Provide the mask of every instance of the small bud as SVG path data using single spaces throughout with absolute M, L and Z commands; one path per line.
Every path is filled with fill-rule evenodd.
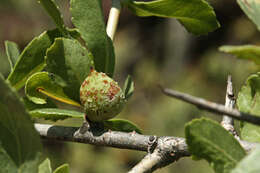
M 120 113 L 126 101 L 125 100 L 124 95 L 121 89 L 117 83 L 113 79 L 109 77 L 104 73 L 100 72 L 96 72 L 95 70 L 91 70 L 91 72 L 87 78 L 85 79 L 80 88 L 80 99 L 81 103 L 84 107 L 87 118 L 91 121 L 96 122 L 102 121 L 113 118 L 114 117 L 119 113 Z

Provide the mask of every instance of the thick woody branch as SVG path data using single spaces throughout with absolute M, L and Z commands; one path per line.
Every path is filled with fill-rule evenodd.
M 135 132 L 128 133 L 116 131 L 106 131 L 98 129 L 92 129 L 92 128 L 88 130 L 84 124 L 81 128 L 71 127 L 59 126 L 44 124 L 35 124 L 35 128 L 43 139 L 49 139 L 59 141 L 66 141 L 83 143 L 96 145 L 99 146 L 113 147 L 117 148 L 137 150 L 142 151 L 146 151 L 150 150 L 151 146 L 151 139 L 155 138 L 154 136 L 144 135 L 139 134 Z M 172 137 L 159 137 L 158 140 L 161 145 L 162 149 L 162 150 L 166 150 L 173 153 L 178 152 L 179 155 L 184 156 L 188 156 L 189 154 L 187 150 L 187 146 L 184 138 Z M 163 144 L 167 141 L 167 146 Z
M 126 149 L 130 149 L 142 151 L 147 151 L 152 155 L 147 156 L 147 162 L 149 162 L 149 166 L 147 168 L 147 164 L 141 164 L 138 168 L 132 170 L 144 170 L 139 168 L 145 165 L 147 172 L 152 171 L 158 168 L 163 167 L 177 160 L 182 157 L 189 156 L 190 155 L 187 149 L 187 145 L 184 138 L 172 137 L 167 136 L 161 137 L 152 136 L 146 135 L 142 135 L 135 132 L 128 133 L 115 131 L 107 131 L 101 130 L 97 128 L 92 128 L 88 129 L 88 126 L 83 124 L 84 125 L 80 128 L 59 126 L 42 124 L 35 124 L 35 128 L 43 139 L 48 139 L 62 141 L 67 141 L 83 143 L 91 144 L 99 146 L 113 147 L 117 148 Z M 151 162 L 150 159 L 154 159 L 154 162 Z
M 129 133 L 114 131 L 106 131 L 98 129 L 89 128 L 83 124 L 82 128 L 59 126 L 43 124 L 35 124 L 35 128 L 43 139 L 47 139 L 66 142 L 76 142 L 90 144 L 98 146 L 115 147 L 113 148 L 129 149 L 143 151 L 147 151 L 148 153 L 146 157 L 135 167 L 131 170 L 135 173 L 139 170 L 143 170 L 143 172 L 151 172 L 161 167 L 163 167 L 173 162 L 177 161 L 180 157 L 190 156 L 190 153 L 188 152 L 187 145 L 184 138 L 175 137 L 167 136 L 160 137 L 145 135 L 138 134 L 134 132 Z M 243 141 L 239 140 L 240 143 L 245 150 L 249 151 L 254 148 L 258 144 Z
M 256 125 L 260 125 L 260 117 L 250 114 L 241 112 L 236 109 L 231 109 L 227 108 L 223 105 L 209 101 L 208 101 L 204 99 L 192 96 L 188 94 L 183 93 L 173 90 L 167 88 L 163 88 L 161 87 L 162 92 L 167 95 L 181 100 L 192 104 L 196 106 L 201 109 L 216 113 L 222 116 L 223 115 L 225 115 L 233 118 L 236 119 L 248 122 Z

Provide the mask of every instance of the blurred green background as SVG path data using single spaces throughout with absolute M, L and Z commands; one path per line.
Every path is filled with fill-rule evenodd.
M 135 83 L 135 91 L 133 96 L 122 113 L 118 117 L 133 121 L 143 129 L 144 134 L 179 136 L 184 137 L 184 124 L 194 118 L 198 118 L 202 116 L 209 117 L 213 119 L 220 120 L 217 116 L 200 110 L 193 106 L 165 96 L 161 93 L 157 86 L 159 84 L 200 97 L 224 104 L 227 75 L 231 73 L 236 94 L 248 75 L 257 71 L 257 67 L 251 62 L 239 60 L 229 55 L 218 52 L 218 47 L 225 44 L 239 45 L 244 44 L 259 44 L 260 36 L 255 26 L 243 13 L 235 1 L 209 1 L 214 8 L 218 19 L 222 26 L 214 32 L 204 36 L 196 36 L 189 34 L 175 19 L 166 19 L 153 17 L 141 18 L 134 16 L 127 10 L 123 9 L 115 39 L 116 63 L 115 79 L 121 84 L 128 74 L 132 75 Z M 126 172 L 143 158 L 145 152 L 99 147 L 83 144 L 57 142 L 44 140 L 44 153 L 51 158 L 53 169 L 63 163 L 69 163 L 72 173 Z M 55 28 L 54 24 L 36 0 L 19 1 L 15 0 L 0 0 L 0 72 L 7 76 L 9 72 L 9 67 L 4 48 L 4 41 L 9 40 L 18 43 L 21 51 L 31 39 L 45 30 Z M 189 173 L 193 172 L 208 173 L 213 172 L 206 161 L 194 161 L 190 158 L 184 158 L 167 167 L 156 171 L 163 173 L 174 172 Z M 69 0 L 57 0 L 64 17 L 67 26 L 73 27 L 70 21 Z M 82 120 L 71 120 L 59 122 L 57 124 L 79 126 Z M 110 6 L 110 0 L 105 0 L 103 6 L 106 21 Z

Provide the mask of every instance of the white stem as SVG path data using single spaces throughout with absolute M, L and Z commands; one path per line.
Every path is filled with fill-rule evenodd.
M 116 31 L 119 18 L 121 7 L 120 0 L 112 0 L 112 6 L 110 11 L 108 20 L 107 25 L 107 29 L 106 27 L 107 34 L 111 39 L 113 42 L 114 36 Z

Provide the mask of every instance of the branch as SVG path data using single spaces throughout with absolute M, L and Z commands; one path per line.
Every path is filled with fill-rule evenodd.
M 246 113 L 241 112 L 236 109 L 231 109 L 227 108 L 223 105 L 209 101 L 206 100 L 201 98 L 196 97 L 183 93 L 173 90 L 167 88 L 163 88 L 160 86 L 161 89 L 163 93 L 171 97 L 173 97 L 192 104 L 197 106 L 198 108 L 206 110 L 212 112 L 216 113 L 222 116 L 223 114 L 230 117 L 240 120 L 248 122 L 256 125 L 260 125 L 260 117 Z
M 128 133 L 116 131 L 107 131 L 95 128 L 95 129 L 92 128 L 88 129 L 84 124 L 81 128 L 73 127 L 57 126 L 53 125 L 43 124 L 35 124 L 35 128 L 43 139 L 49 139 L 59 141 L 66 141 L 83 143 L 96 145 L 99 146 L 113 147 L 117 148 L 128 149 L 143 151 L 147 151 L 151 146 L 150 140 L 155 136 L 143 135 L 139 134 L 135 132 Z M 166 141 L 172 145 L 168 145 L 168 148 L 162 148 L 162 150 L 166 150 L 166 149 L 170 152 L 177 152 L 183 156 L 188 156 L 187 147 L 186 143 L 184 138 L 172 137 L 159 137 L 158 140 L 160 143 L 166 140 Z
M 150 171 L 154 166 L 160 162 L 161 162 L 162 158 L 158 152 L 156 151 L 150 154 L 147 154 L 135 167 L 131 169 L 128 173 L 142 173 Z
M 235 97 L 233 91 L 232 80 L 231 75 L 228 76 L 227 85 L 226 98 L 225 102 L 225 106 L 226 108 L 231 110 L 234 109 L 235 105 Z M 223 118 L 221 124 L 224 128 L 232 134 L 235 138 L 239 139 L 239 137 L 234 127 L 234 122 L 233 118 L 229 117 L 230 116 L 223 115 Z
M 113 148 L 129 149 L 141 151 L 148 151 L 148 155 L 137 165 L 139 167 L 135 167 L 130 171 L 139 170 L 147 170 L 143 172 L 153 171 L 157 169 L 168 165 L 176 161 L 182 157 L 190 156 L 190 153 L 188 152 L 187 145 L 184 138 L 167 136 L 162 137 L 158 137 L 149 135 L 144 135 L 138 134 L 134 132 L 129 133 L 114 131 L 106 131 L 98 129 L 90 128 L 83 124 L 83 126 L 79 128 L 75 127 L 71 127 L 59 126 L 44 124 L 35 124 L 35 128 L 43 139 L 47 139 L 59 141 L 76 142 L 90 144 L 98 146 L 115 147 Z M 252 150 L 257 144 L 239 140 L 240 143 L 245 150 L 248 151 Z

